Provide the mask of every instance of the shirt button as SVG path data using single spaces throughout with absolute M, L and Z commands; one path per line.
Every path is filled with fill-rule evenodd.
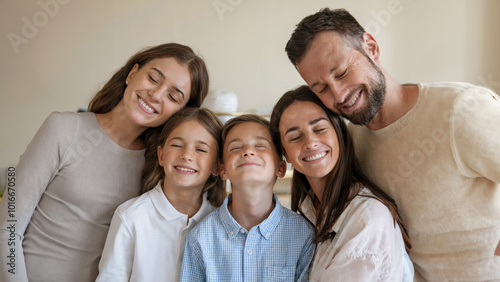
M 233 232 L 231 230 L 230 235 L 233 235 Z
M 282 269 L 282 273 L 284 274 L 288 271 L 286 269 Z
M 248 250 L 248 254 L 251 255 L 252 255 L 253 251 L 252 253 L 252 250 Z

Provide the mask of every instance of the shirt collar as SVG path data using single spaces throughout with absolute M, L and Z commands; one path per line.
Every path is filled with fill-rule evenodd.
M 265 239 L 269 239 L 272 234 L 280 222 L 282 218 L 283 214 L 283 208 L 279 201 L 278 197 L 273 193 L 273 197 L 276 203 L 274 208 L 270 215 L 267 218 L 254 228 L 258 228 L 259 232 Z M 220 213 L 220 217 L 228 237 L 232 238 L 236 236 L 241 230 L 245 230 L 231 215 L 228 210 L 227 206 L 232 200 L 232 194 L 229 194 L 224 201 L 222 205 L 219 209 Z
M 161 184 L 163 183 L 160 181 L 149 193 L 154 206 L 158 213 L 159 213 L 168 221 L 174 220 L 180 218 L 186 218 L 187 223 L 187 215 L 180 212 L 171 204 L 163 192 Z M 205 192 L 202 197 L 203 197 L 202 204 L 199 210 L 192 218 L 197 222 L 201 221 L 205 216 L 213 210 L 213 207 L 207 199 L 207 195 Z
M 283 208 L 279 201 L 278 197 L 274 194 L 273 193 L 273 197 L 275 201 L 275 206 L 273 210 L 269 216 L 260 224 L 258 225 L 260 233 L 264 238 L 269 239 L 269 238 L 276 228 L 280 222 L 283 216 Z

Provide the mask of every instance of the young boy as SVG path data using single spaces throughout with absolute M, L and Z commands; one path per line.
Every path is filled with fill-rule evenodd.
M 229 120 L 224 126 L 222 134 L 224 147 L 222 156 L 223 162 L 221 176 L 223 180 L 230 179 L 233 194 L 227 196 L 222 206 L 211 213 L 190 232 L 187 237 L 180 281 L 307 281 L 309 265 L 315 252 L 315 245 L 312 241 L 314 234 L 313 226 L 301 216 L 282 206 L 273 191 L 277 177 L 283 177 L 286 171 L 286 164 L 282 158 L 281 153 L 272 140 L 268 121 L 256 115 L 242 115 Z

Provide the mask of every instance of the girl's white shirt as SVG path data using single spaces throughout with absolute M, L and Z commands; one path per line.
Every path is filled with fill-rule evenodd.
M 178 281 L 183 257 L 185 240 L 188 232 L 207 215 L 215 209 L 207 199 L 206 193 L 203 194 L 202 204 L 198 212 L 191 218 L 175 209 L 163 193 L 160 181 L 155 188 L 140 196 L 124 203 L 118 207 L 114 214 L 99 265 L 99 275 L 96 281 Z

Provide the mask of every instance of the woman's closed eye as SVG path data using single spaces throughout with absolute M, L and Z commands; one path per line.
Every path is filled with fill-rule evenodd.
M 167 95 L 169 95 L 169 99 L 175 103 L 179 103 L 179 100 L 170 93 Z
M 303 135 L 299 134 L 293 134 L 295 135 L 290 135 L 288 138 L 288 142 L 291 142 L 298 141 L 301 137 Z
M 183 102 L 184 100 L 184 95 L 181 90 L 175 87 L 169 93 L 169 97 L 173 102 L 178 103 L 178 104 Z
M 158 82 L 158 80 L 154 78 L 152 77 L 154 76 L 148 75 L 149 80 L 155 84 L 159 83 Z

